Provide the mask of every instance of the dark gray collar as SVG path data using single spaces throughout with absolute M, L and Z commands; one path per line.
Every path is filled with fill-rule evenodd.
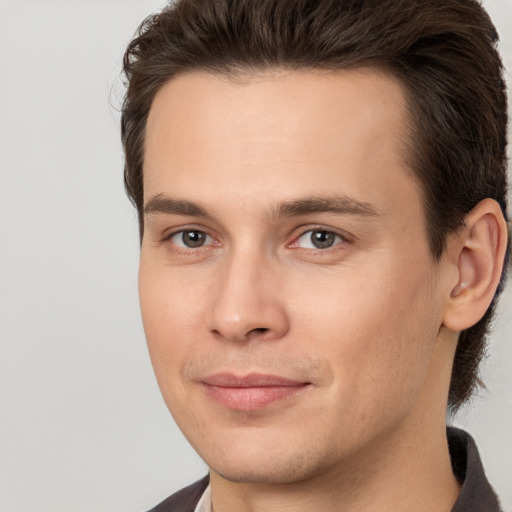
M 462 430 L 452 427 L 448 427 L 447 432 L 450 453 L 453 471 L 458 480 L 461 485 L 461 491 L 451 512 L 500 512 L 501 509 L 497 498 L 485 475 L 477 447 L 472 437 L 467 433 Z

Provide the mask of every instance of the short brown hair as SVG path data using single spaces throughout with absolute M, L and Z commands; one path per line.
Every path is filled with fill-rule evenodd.
M 405 88 L 413 127 L 413 172 L 422 190 L 430 247 L 434 258 L 438 260 L 444 249 L 447 235 L 460 227 L 466 214 L 484 198 L 496 199 L 505 215 L 507 206 L 506 150 L 507 104 L 501 59 L 496 49 L 498 35 L 487 13 L 476 0 L 179 0 L 144 21 L 126 50 L 124 61 L 127 91 L 122 110 L 122 138 L 125 154 L 125 183 L 127 192 L 138 211 L 141 237 L 144 229 L 143 204 L 143 171 L 145 126 L 155 93 L 171 78 L 191 70 L 202 70 L 219 74 L 258 72 L 273 68 L 330 70 L 374 66 L 386 69 L 400 79 Z M 478 368 L 485 351 L 486 338 L 499 290 L 484 317 L 477 324 L 461 333 L 455 357 L 449 394 L 449 405 L 454 411 L 470 397 L 478 382 Z

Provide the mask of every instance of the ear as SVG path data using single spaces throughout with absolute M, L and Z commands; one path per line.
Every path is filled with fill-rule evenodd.
M 455 272 L 450 274 L 454 277 L 443 319 L 443 325 L 454 331 L 461 331 L 474 325 L 482 318 L 491 303 L 501 278 L 506 250 L 508 234 L 507 225 L 500 207 L 497 202 L 491 199 L 484 199 L 464 219 L 465 223 L 463 227 L 450 242 L 447 249 L 449 260 L 455 268 Z

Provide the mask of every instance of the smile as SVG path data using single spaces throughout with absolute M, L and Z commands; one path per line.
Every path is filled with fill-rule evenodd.
M 259 410 L 279 401 L 291 398 L 310 386 L 310 382 L 302 382 L 271 375 L 252 374 L 242 377 L 238 377 L 232 374 L 223 373 L 210 376 L 202 380 L 204 390 L 208 396 L 221 405 L 228 408 L 241 411 L 248 411 Z

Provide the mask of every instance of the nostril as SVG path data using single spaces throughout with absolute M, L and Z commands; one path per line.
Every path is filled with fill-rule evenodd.
M 227 338 L 232 339 L 238 341 L 248 340 L 254 337 L 256 338 L 266 333 L 271 330 L 268 328 L 255 328 L 248 331 L 244 334 L 241 334 L 240 336 L 233 334 L 229 337 L 225 332 L 215 329 L 211 331 L 215 336 Z
M 258 333 L 263 333 L 268 331 L 268 328 L 255 328 L 250 331 L 249 334 L 253 332 Z
M 266 327 L 257 327 L 254 329 L 250 329 L 245 336 L 245 339 L 250 340 L 254 339 L 255 340 L 257 339 L 264 338 L 267 333 L 271 331 L 272 330 Z

